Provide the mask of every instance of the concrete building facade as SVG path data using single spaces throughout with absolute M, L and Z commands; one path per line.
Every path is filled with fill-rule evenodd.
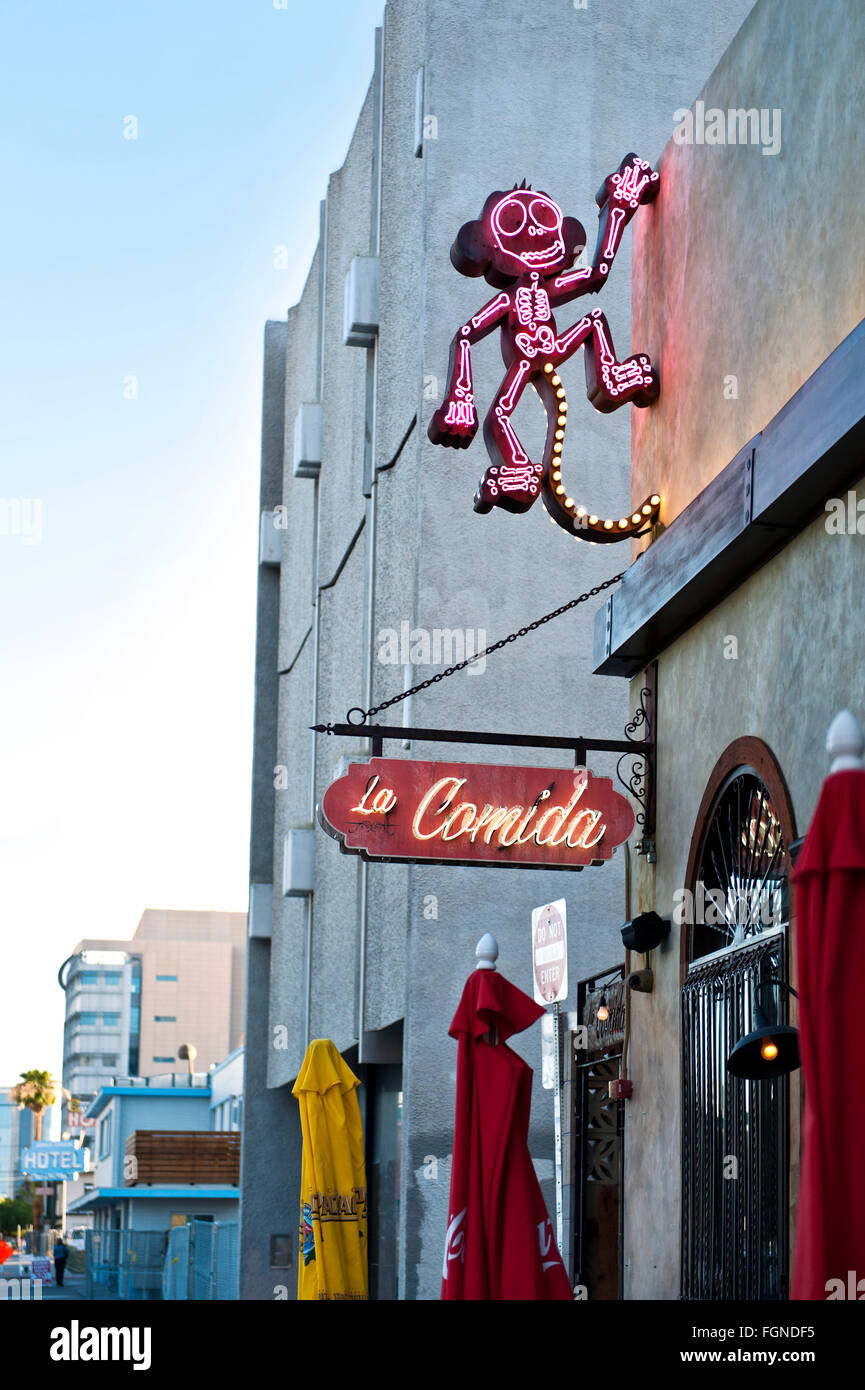
M 457 1050 L 447 1033 L 480 936 L 491 930 L 500 944 L 500 971 L 531 992 L 530 911 L 555 898 L 568 902 L 570 980 L 585 981 L 622 960 L 620 928 L 627 915 L 624 854 L 580 874 L 381 864 L 346 856 L 317 825 L 316 809 L 344 758 L 368 756 L 369 739 L 311 735 L 311 724 L 343 721 L 349 707 L 368 708 L 449 665 L 445 642 L 476 652 L 613 575 L 628 563 L 627 546 L 590 546 L 552 525 L 539 503 L 526 516 L 472 511 L 472 493 L 488 462 L 480 436 L 470 452 L 435 450 L 426 436 L 431 414 L 442 403 L 451 338 L 490 295 L 455 273 L 448 252 L 460 225 L 479 215 L 487 194 L 527 180 L 583 222 L 594 247 L 594 191 L 630 150 L 648 158 L 665 145 L 676 109 L 691 100 L 750 8 L 728 0 L 695 11 L 691 3 L 528 7 L 516 0 L 390 0 L 376 38 L 374 75 L 344 164 L 329 180 L 317 249 L 300 302 L 265 330 L 261 497 L 241 1225 L 241 1298 L 269 1298 L 285 1278 L 268 1264 L 274 1237 L 292 1233 L 296 1274 L 301 1129 L 291 1087 L 310 1039 L 329 1036 L 361 1075 L 372 1209 L 371 1297 L 436 1299 L 445 1237 Z M 595 599 L 486 660 L 394 706 L 385 718 L 403 726 L 621 739 L 629 713 L 626 687 L 590 673 Z M 620 515 L 629 494 L 630 406 L 601 418 L 587 402 L 576 357 L 562 372 L 571 406 L 566 464 L 580 496 L 603 515 Z M 530 1145 L 549 1208 L 554 1206 L 552 1102 L 540 1085 L 540 1029 L 512 1041 L 536 1070 Z M 398 756 L 568 767 L 567 753 L 413 741 Z M 622 357 L 628 353 L 630 291 L 627 245 L 600 299 Z M 485 413 L 503 375 L 492 340 L 473 353 L 478 414 Z M 544 421 L 527 400 L 516 412 L 522 439 L 537 452 Z M 615 778 L 615 758 L 596 754 L 592 770 Z M 656 351 L 650 332 L 633 336 L 633 349 Z M 567 1211 L 563 1247 L 570 1261 L 572 1214 Z
M 767 959 L 766 978 L 796 984 L 796 914 L 788 877 L 829 767 L 826 732 L 839 709 L 865 715 L 865 681 L 860 642 L 863 545 L 856 500 L 863 497 L 861 376 L 865 338 L 865 276 L 857 251 L 865 231 L 862 200 L 849 178 L 865 157 L 865 100 L 858 57 L 865 42 L 865 13 L 851 0 L 816 9 L 802 0 L 759 0 L 683 118 L 680 139 L 669 140 L 659 161 L 664 187 L 655 222 L 634 234 L 633 333 L 656 349 L 665 386 L 656 408 L 639 416 L 632 437 L 632 496 L 640 497 L 648 479 L 664 497 L 664 532 L 645 546 L 595 628 L 595 671 L 630 680 L 633 705 L 653 663 L 657 671 L 657 861 L 635 867 L 634 906 L 672 920 L 671 936 L 646 960 L 654 974 L 654 992 L 633 994 L 629 1068 L 635 1090 L 625 1124 L 625 1170 L 636 1176 L 625 1197 L 625 1295 L 637 1299 L 733 1297 L 735 1272 L 749 1262 L 767 1297 L 786 1297 L 795 1235 L 801 1072 L 751 1100 L 751 1127 L 762 1146 L 756 1171 L 747 1170 L 747 1137 L 732 1126 L 745 1083 L 729 1077 L 717 1090 L 718 1148 L 692 1123 L 701 1045 L 688 1026 L 700 978 L 713 981 L 717 1000 L 732 990 L 742 1011 L 736 1027 L 710 1044 L 721 1077 L 729 1047 L 749 1027 L 760 953 Z M 705 849 L 726 790 L 740 782 L 763 797 L 763 812 L 733 818 L 734 839 L 754 850 L 754 835 L 778 852 L 770 872 L 781 913 L 737 927 L 732 917 L 702 945 L 697 922 L 675 920 L 675 910 L 708 869 Z M 748 1238 L 738 1261 L 724 1257 L 724 1223 L 736 1200 L 744 1200 Z M 752 1231 L 761 1178 L 771 1166 L 778 1184 L 756 1246 Z M 694 1249 L 693 1226 L 714 1206 L 718 1222 L 702 1253 Z M 721 112 L 725 139 L 697 142 L 693 132 Z M 753 107 L 745 138 L 726 139 L 729 117 Z M 724 1181 L 724 1154 L 740 1163 L 737 1182 Z M 761 118 L 777 149 L 767 153 L 757 132 Z M 781 1014 L 796 1022 L 796 1002 L 781 995 Z
M 196 1070 L 205 1070 L 242 1044 L 245 979 L 245 914 L 241 913 L 146 909 L 131 940 L 82 940 L 61 968 L 59 978 L 66 995 L 63 1086 L 74 1099 L 88 1099 L 118 1075 L 144 1076 L 185 1071 L 189 1065 L 176 1055 L 181 1043 L 193 1043 L 197 1049 Z

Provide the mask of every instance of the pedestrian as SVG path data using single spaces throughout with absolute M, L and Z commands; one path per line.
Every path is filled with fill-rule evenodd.
M 64 1272 L 69 1251 L 61 1236 L 55 1243 L 53 1249 L 53 1254 L 55 1269 L 57 1286 L 62 1288 Z

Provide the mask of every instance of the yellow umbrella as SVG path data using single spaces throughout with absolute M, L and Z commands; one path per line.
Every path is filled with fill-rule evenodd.
M 293 1091 L 299 1102 L 303 1139 L 298 1285 L 298 1300 L 363 1300 L 368 1299 L 367 1198 L 362 1128 L 356 1088 L 361 1084 L 329 1038 L 310 1042 Z

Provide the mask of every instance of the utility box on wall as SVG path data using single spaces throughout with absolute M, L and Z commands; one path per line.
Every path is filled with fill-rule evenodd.
M 293 476 L 300 478 L 318 478 L 322 456 L 322 407 L 320 403 L 307 403 L 300 404 L 295 420 L 293 450 Z
M 275 509 L 261 511 L 260 527 L 259 565 L 277 566 L 281 565 L 283 530 L 277 526 L 278 515 Z
M 288 830 L 284 840 L 283 879 L 283 896 L 309 896 L 314 890 L 314 829 L 310 827 L 299 827 Z
M 358 256 L 352 259 L 345 283 L 344 343 L 351 346 L 370 347 L 374 345 L 379 330 L 379 299 L 380 263 L 378 257 Z

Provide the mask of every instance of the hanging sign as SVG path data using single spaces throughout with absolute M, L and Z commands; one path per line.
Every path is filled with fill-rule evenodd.
M 603 517 L 582 501 L 579 489 L 564 482 L 562 461 L 568 406 L 558 369 L 583 348 L 588 398 L 597 411 L 607 414 L 627 404 L 646 409 L 659 397 L 658 373 L 645 352 L 618 359 L 609 325 L 601 309 L 590 309 L 568 328 L 559 327 L 553 311 L 586 295 L 596 295 L 604 289 L 626 227 L 640 206 L 655 200 L 660 186 L 660 174 L 631 152 L 604 181 L 596 198 L 599 210 L 598 238 L 591 264 L 575 270 L 572 263 L 585 247 L 586 233 L 579 220 L 565 215 L 549 195 L 524 184 L 489 194 L 479 217 L 461 226 L 450 252 L 453 265 L 465 277 L 483 277 L 499 292 L 460 326 L 452 340 L 445 398 L 431 418 L 427 433 L 432 443 L 461 450 L 470 446 L 478 428 L 470 349 L 498 327 L 506 370 L 491 404 L 483 432 L 490 463 L 475 492 L 474 509 L 483 514 L 498 506 L 516 514 L 527 511 L 540 496 L 554 521 L 575 536 L 597 543 L 622 541 L 646 533 L 657 521 L 661 500 L 657 493 L 621 517 Z M 541 459 L 532 458 L 517 433 L 513 417 L 521 397 L 530 385 L 539 396 L 549 421 Z
M 567 953 L 566 900 L 560 899 L 553 903 L 547 904 L 532 911 L 532 944 L 534 997 L 537 1004 L 548 1005 L 559 1002 L 568 996 Z
M 375 758 L 350 765 L 348 773 L 335 781 L 326 791 L 318 814 L 322 828 L 339 840 L 344 851 L 372 860 L 403 860 L 503 867 L 580 869 L 609 860 L 615 848 L 628 838 L 636 821 L 630 802 L 614 789 L 610 778 L 596 777 L 586 769 L 568 770 Z

